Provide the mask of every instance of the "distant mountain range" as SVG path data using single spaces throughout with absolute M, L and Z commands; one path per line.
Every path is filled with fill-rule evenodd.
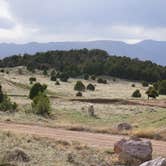
M 142 60 L 150 60 L 156 63 L 166 66 L 166 42 L 162 41 L 159 41 L 147 40 L 134 44 L 129 44 L 122 42 L 106 40 L 99 40 L 97 41 L 74 42 L 59 42 L 39 43 L 35 42 L 24 44 L 5 43 L 1 43 L 0 46 L 0 57 L 2 58 L 8 56 L 10 56 L 16 54 L 22 54 L 24 53 L 33 54 L 37 52 L 41 52 L 51 50 L 61 50 L 78 49 L 85 48 L 92 49 L 94 48 L 106 50 L 110 55 L 127 56 L 131 57 L 132 58 L 138 58 Z

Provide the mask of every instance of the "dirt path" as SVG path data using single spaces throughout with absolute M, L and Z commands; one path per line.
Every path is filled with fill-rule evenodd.
M 10 123 L 0 123 L 0 130 L 3 131 L 10 131 L 16 133 L 22 133 L 32 135 L 36 135 L 40 137 L 44 137 L 57 140 L 77 141 L 87 144 L 89 146 L 91 146 L 99 148 L 105 148 L 110 149 L 108 148 L 113 148 L 114 143 L 124 137 L 125 136 L 110 135 L 106 134 L 102 134 L 90 133 L 86 132 L 72 131 L 61 129 L 45 127 L 43 127 L 35 125 L 29 125 Z M 166 142 L 162 141 L 158 141 L 152 140 L 153 148 L 155 154 L 166 157 Z

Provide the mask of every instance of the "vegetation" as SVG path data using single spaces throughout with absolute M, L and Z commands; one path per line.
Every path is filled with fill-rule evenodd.
M 31 77 L 29 78 L 30 84 L 33 84 L 33 82 L 36 82 L 36 78 L 35 77 Z
M 148 94 L 148 100 L 151 96 L 151 98 L 155 98 L 159 96 L 159 95 L 155 88 L 153 87 L 149 87 L 149 88 L 146 92 L 147 96 Z
M 50 80 L 52 81 L 56 81 L 57 80 L 56 76 L 51 76 Z
M 139 98 L 142 96 L 139 90 L 138 89 L 134 91 L 132 95 L 132 97 Z
M 40 94 L 38 93 L 42 93 L 47 89 L 47 85 L 43 84 L 42 86 L 40 83 L 35 83 L 37 84 L 34 84 L 30 90 L 29 97 L 31 99 L 32 99 L 37 96 Z
M 38 95 L 33 98 L 33 101 L 31 105 L 32 105 L 32 109 L 35 114 L 38 114 L 44 116 L 50 115 L 51 111 L 50 101 L 46 94 L 44 93 L 39 93 Z
M 37 53 L 31 56 L 27 54 L 23 55 L 17 55 L 10 57 L 5 58 L 0 61 L 0 67 L 11 67 L 23 65 L 27 67 L 27 69 L 31 71 L 35 71 L 35 69 L 45 70 L 46 69 L 55 68 L 56 71 L 62 72 L 67 74 L 68 76 L 73 77 L 86 74 L 91 75 L 107 75 L 127 79 L 134 80 L 138 80 L 142 81 L 143 80 L 149 82 L 155 82 L 159 80 L 163 80 L 166 79 L 166 67 L 161 66 L 151 62 L 152 61 L 141 61 L 137 59 L 132 59 L 127 57 L 123 57 L 109 56 L 106 51 L 95 49 L 91 50 L 85 49 L 80 50 L 60 51 L 50 51 L 42 53 Z M 62 78 L 62 80 L 67 80 Z
M 85 74 L 84 77 L 85 80 L 89 80 L 89 75 L 87 74 Z
M 107 84 L 107 80 L 100 78 L 96 81 L 99 83 L 103 84 Z
M 76 93 L 77 98 L 78 97 L 82 97 L 83 96 L 82 91 L 81 93 L 80 91 Z
M 74 90 L 79 91 L 85 91 L 85 85 L 81 82 L 83 81 L 77 81 L 74 87 Z
M 149 85 L 150 84 L 146 81 L 143 81 L 142 84 L 143 87 L 148 87 Z
M 60 82 L 57 80 L 55 84 L 56 85 L 60 85 Z
M 10 99 L 7 95 L 3 93 L 1 84 L 0 86 L 0 110 L 3 111 L 15 111 L 17 109 L 17 105 L 14 101 L 14 103 L 10 101 Z
M 92 80 L 96 80 L 96 76 L 94 75 L 92 75 L 91 78 Z
M 87 89 L 87 90 L 94 91 L 95 91 L 95 86 L 92 84 L 88 84 Z
M 164 95 L 166 95 L 166 80 L 161 80 L 163 81 L 160 81 L 158 86 L 159 94 Z

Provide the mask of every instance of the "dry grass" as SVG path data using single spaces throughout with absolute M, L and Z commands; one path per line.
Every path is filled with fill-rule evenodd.
M 109 149 L 104 151 L 95 149 L 96 148 L 90 148 L 85 145 L 81 144 L 77 142 L 57 141 L 50 140 L 42 138 L 35 137 L 24 135 L 18 135 L 12 134 L 8 132 L 6 133 L 7 132 L 3 133 L 0 133 L 0 164 L 6 163 L 15 164 L 19 166 L 25 165 L 26 166 L 60 166 L 68 166 L 79 165 L 83 166 L 98 165 L 106 165 L 106 164 L 111 166 L 118 162 L 117 156 L 113 154 L 113 151 Z M 8 151 L 9 151 L 13 149 L 17 147 L 23 149 L 25 153 L 29 156 L 30 160 L 30 161 L 24 163 L 20 161 L 11 161 L 11 162 L 3 160 Z
M 129 123 L 134 126 L 133 133 L 137 133 L 137 135 L 149 137 L 153 137 L 153 131 L 152 134 L 148 130 L 151 129 L 157 131 L 166 128 L 166 112 L 164 108 L 160 108 L 147 106 L 129 105 L 123 105 L 122 103 L 106 104 L 103 103 L 99 104 L 94 104 L 96 118 L 88 116 L 87 111 L 88 107 L 88 103 L 84 103 L 77 101 L 68 101 L 68 99 L 75 98 L 75 93 L 76 93 L 73 89 L 75 82 L 79 79 L 70 79 L 68 83 L 61 82 L 61 85 L 57 86 L 56 87 L 55 82 L 50 81 L 49 77 L 44 76 L 38 71 L 34 74 L 27 72 L 25 68 L 22 68 L 24 74 L 20 75 L 18 73 L 18 68 L 8 68 L 11 74 L 0 73 L 0 80 L 3 87 L 7 93 L 11 95 L 11 100 L 17 102 L 19 106 L 19 112 L 11 114 L 5 113 L 0 112 L 0 121 L 12 121 L 22 123 L 31 123 L 54 127 L 61 127 L 73 130 L 107 133 L 118 134 L 131 134 L 127 132 L 121 132 L 117 131 L 116 126 L 120 123 L 125 122 Z M 99 84 L 94 81 L 90 80 L 91 81 L 82 80 L 85 85 L 91 83 L 96 85 L 96 89 L 94 92 L 88 91 L 83 93 L 84 99 L 88 98 L 92 99 L 97 98 L 105 99 L 106 98 L 115 99 L 113 98 L 126 99 L 131 99 L 132 92 L 136 89 L 140 89 L 143 95 L 142 99 L 146 98 L 145 92 L 147 88 L 142 86 L 139 82 L 131 82 L 117 79 L 117 81 L 113 83 L 112 78 L 106 78 L 109 80 L 107 85 Z M 28 97 L 30 85 L 29 82 L 29 77 L 33 77 L 32 76 L 37 78 L 38 82 L 48 84 L 48 91 L 49 95 L 53 96 L 51 100 L 53 110 L 51 119 L 47 119 L 30 113 L 26 110 L 29 110 L 31 101 Z M 166 98 L 165 96 L 160 96 L 160 100 Z M 137 87 L 130 87 L 134 83 Z M 163 134 L 162 138 L 165 139 L 166 135 Z

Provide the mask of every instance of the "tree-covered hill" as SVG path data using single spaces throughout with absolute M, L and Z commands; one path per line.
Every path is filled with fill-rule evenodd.
M 23 56 L 19 55 L 15 55 L 10 57 L 5 58 L 0 61 L 0 67 L 12 67 L 24 65 L 30 70 L 38 69 L 45 70 L 51 68 L 55 68 L 57 71 L 64 72 L 73 77 L 78 76 L 83 74 L 98 75 L 106 75 L 133 80 L 143 80 L 153 82 L 166 79 L 166 67 L 161 66 L 151 62 L 152 61 L 141 61 L 137 59 L 133 59 L 126 57 L 109 56 L 107 52 L 102 50 L 96 49 L 91 50 L 85 49 L 79 49 L 81 50 L 59 51 L 52 51 L 37 53 L 33 55 L 24 54 Z

